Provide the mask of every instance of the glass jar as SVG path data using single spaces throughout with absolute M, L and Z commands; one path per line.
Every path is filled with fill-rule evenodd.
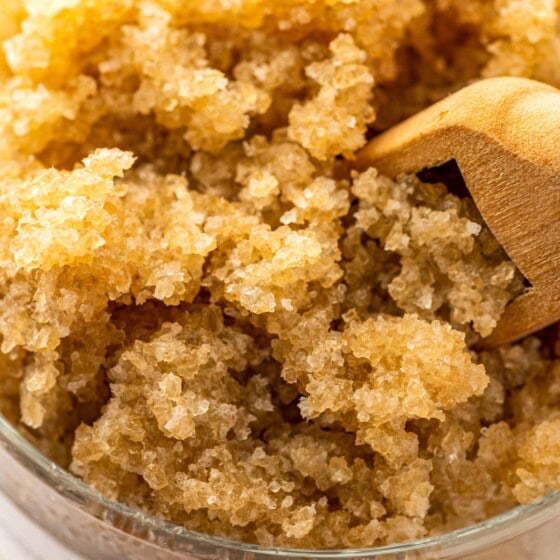
M 558 560 L 560 548 L 560 493 L 551 493 L 537 503 L 519 507 L 479 524 L 439 536 L 418 540 L 413 542 L 370 549 L 321 551 L 265 548 L 212 537 L 189 531 L 105 498 L 42 455 L 0 416 L 0 490 L 32 520 L 72 550 L 91 560 L 173 560 L 197 559 L 260 560 L 275 558 L 338 560 L 342 559 L 417 560 L 467 559 L 472 560 Z

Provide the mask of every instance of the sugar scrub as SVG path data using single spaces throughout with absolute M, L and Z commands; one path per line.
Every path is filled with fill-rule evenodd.
M 268 546 L 307 548 L 367 547 L 424 537 L 473 524 L 560 487 L 560 347 L 553 331 L 489 352 L 475 352 L 476 342 L 491 333 L 508 302 L 524 290 L 524 280 L 491 235 L 470 199 L 453 194 L 453 185 L 351 170 L 353 157 L 371 136 L 478 77 L 519 74 L 560 85 L 559 9 L 544 0 L 150 0 L 2 0 L 0 72 L 0 410 L 39 449 L 106 496 L 196 531 Z

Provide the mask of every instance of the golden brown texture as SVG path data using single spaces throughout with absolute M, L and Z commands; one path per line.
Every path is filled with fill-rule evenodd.
M 558 83 L 557 8 L 546 2 L 425 0 L 267 0 L 215 1 L 9 0 L 0 25 L 4 49 L 0 62 L 0 410 L 41 449 L 104 494 L 195 530 L 267 545 L 323 548 L 371 546 L 416 538 L 473 523 L 560 487 L 560 371 L 551 342 L 543 335 L 491 352 L 478 353 L 467 348 L 492 331 L 507 302 L 523 290 L 522 279 L 483 223 L 472 202 L 414 177 L 385 178 L 372 169 L 356 175 L 347 163 L 372 134 L 475 78 L 499 74 L 526 75 Z

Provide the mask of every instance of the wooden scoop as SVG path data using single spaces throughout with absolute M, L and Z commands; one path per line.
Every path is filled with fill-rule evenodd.
M 534 81 L 515 78 L 494 78 L 478 82 L 452 95 L 373 139 L 358 155 L 356 166 L 360 170 L 374 165 L 382 174 L 392 177 L 405 173 L 413 173 L 455 160 L 474 201 L 493 234 L 532 286 L 509 304 L 493 333 L 482 342 L 485 347 L 492 347 L 516 340 L 560 320 L 560 90 Z

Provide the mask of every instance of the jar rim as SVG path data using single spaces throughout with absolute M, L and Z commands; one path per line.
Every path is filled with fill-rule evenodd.
M 550 492 L 540 500 L 528 505 L 521 505 L 476 524 L 442 534 L 406 542 L 372 548 L 315 550 L 268 547 L 208 535 L 192 531 L 116 501 L 107 498 L 44 455 L 28 441 L 0 413 L 0 444 L 19 462 L 23 464 L 52 489 L 78 506 L 88 503 L 95 505 L 96 516 L 104 522 L 114 516 L 132 520 L 159 537 L 183 541 L 188 544 L 197 543 L 244 553 L 252 553 L 261 557 L 271 556 L 289 558 L 315 558 L 325 560 L 347 558 L 380 558 L 384 555 L 435 550 L 445 550 L 447 558 L 459 553 L 466 554 L 497 544 L 523 532 L 527 532 L 560 515 L 560 492 Z M 130 534 L 145 541 L 146 530 L 140 535 Z

